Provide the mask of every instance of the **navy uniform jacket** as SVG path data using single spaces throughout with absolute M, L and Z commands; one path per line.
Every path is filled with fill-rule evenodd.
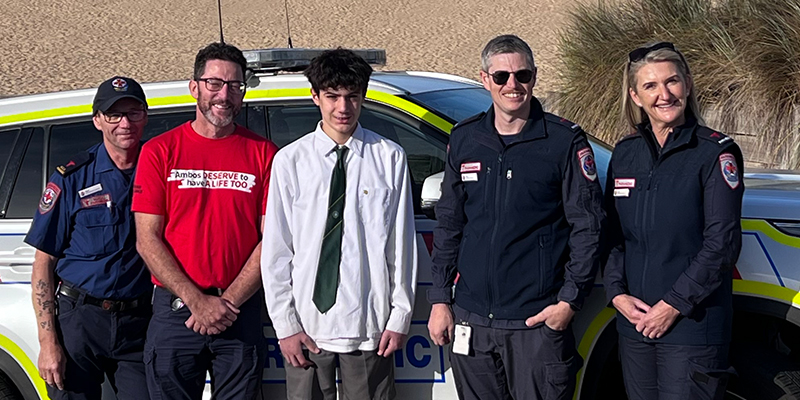
M 727 343 L 730 339 L 732 311 L 732 270 L 741 249 L 741 211 L 744 186 L 741 169 L 743 163 L 741 151 L 731 138 L 698 124 L 693 117 L 688 116 L 686 124 L 675 128 L 661 151 L 647 123 L 640 125 L 636 133 L 621 139 L 613 153 L 608 173 L 605 203 L 609 224 L 610 256 L 604 272 L 604 281 L 609 302 L 618 294 L 629 294 L 652 306 L 662 299 L 681 313 L 669 332 L 654 342 L 690 345 L 710 345 Z M 617 316 L 617 326 L 619 334 L 638 340 L 647 340 L 622 315 Z
M 494 109 L 469 119 L 455 126 L 451 134 L 441 198 L 436 208 L 438 224 L 434 231 L 433 268 L 433 287 L 427 293 L 431 303 L 449 303 L 456 274 L 461 274 L 455 289 L 455 304 L 471 313 L 502 320 L 524 320 L 559 300 L 567 301 L 576 309 L 580 308 L 594 281 L 599 252 L 600 229 L 603 221 L 602 196 L 592 152 L 584 132 L 575 124 L 543 111 L 535 97 L 531 103 L 531 114 L 517 141 L 505 147 L 494 127 Z
M 136 249 L 136 235 L 131 205 L 133 176 L 128 177 L 113 164 L 104 145 L 100 143 L 81 153 L 66 165 L 58 168 L 51 178 L 44 192 L 30 230 L 25 238 L 25 242 L 42 251 L 58 258 L 55 272 L 60 279 L 84 290 L 90 295 L 98 298 L 120 300 L 137 298 L 152 290 L 150 275 Z

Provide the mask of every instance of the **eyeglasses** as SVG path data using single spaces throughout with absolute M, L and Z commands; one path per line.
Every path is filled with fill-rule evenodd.
M 243 93 L 246 89 L 246 83 L 242 81 L 234 80 L 230 81 L 226 81 L 221 79 L 213 78 L 197 78 L 194 80 L 204 82 L 206 89 L 210 91 L 217 92 L 222 90 L 223 86 L 227 84 L 228 86 L 228 91 L 232 93 Z
M 675 48 L 673 43 L 669 42 L 660 42 L 648 47 L 641 47 L 634 50 L 629 53 L 629 63 L 634 63 L 640 61 L 646 57 L 650 53 L 657 50 L 662 49 L 668 49 L 677 52 Z
M 506 84 L 512 73 L 517 81 L 524 84 L 529 83 L 532 79 L 534 74 L 533 70 L 527 69 L 522 69 L 514 72 L 504 71 L 496 71 L 493 73 L 486 73 L 491 76 L 495 84 L 502 85 Z
M 147 113 L 145 110 L 132 110 L 127 112 L 101 112 L 105 121 L 108 123 L 115 124 L 120 122 L 124 116 L 131 122 L 137 122 L 143 120 Z

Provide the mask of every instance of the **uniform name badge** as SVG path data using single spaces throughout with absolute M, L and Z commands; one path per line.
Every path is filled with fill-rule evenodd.
M 630 188 L 616 188 L 613 193 L 614 197 L 629 197 L 630 192 Z
M 453 344 L 452 349 L 453 353 L 468 356 L 470 352 L 471 348 L 470 346 L 472 329 L 470 326 L 462 324 L 456 324 L 455 327 L 455 335 Z
M 473 182 L 478 181 L 478 174 L 476 173 L 462 173 L 461 176 L 463 182 Z
M 99 183 L 92 186 L 79 190 L 79 198 L 83 198 L 92 194 L 102 191 L 102 185 Z

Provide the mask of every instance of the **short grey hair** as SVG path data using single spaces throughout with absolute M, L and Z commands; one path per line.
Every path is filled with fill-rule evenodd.
M 491 57 L 500 54 L 516 53 L 521 54 L 525 57 L 528 64 L 531 69 L 535 68 L 534 57 L 531 49 L 527 43 L 515 35 L 501 35 L 490 40 L 484 48 L 481 54 L 481 66 L 482 70 L 488 73 L 491 63 Z

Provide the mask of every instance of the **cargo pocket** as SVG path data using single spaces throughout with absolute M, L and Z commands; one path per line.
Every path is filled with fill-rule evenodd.
M 147 384 L 149 389 L 160 388 L 158 377 L 158 373 L 155 368 L 156 358 L 156 354 L 154 346 L 149 345 L 145 344 L 143 355 L 143 361 L 145 369 L 146 375 Z M 153 394 L 151 391 L 151 395 Z
M 545 363 L 545 373 L 546 377 L 545 392 L 545 400 L 567 400 L 572 398 L 574 392 L 576 381 L 576 374 L 583 364 L 582 357 L 575 355 L 564 361 Z
M 725 390 L 730 376 L 737 374 L 732 366 L 727 369 L 710 368 L 699 364 L 689 359 L 690 367 L 690 377 L 687 398 L 693 400 L 722 400 L 725 395 Z

